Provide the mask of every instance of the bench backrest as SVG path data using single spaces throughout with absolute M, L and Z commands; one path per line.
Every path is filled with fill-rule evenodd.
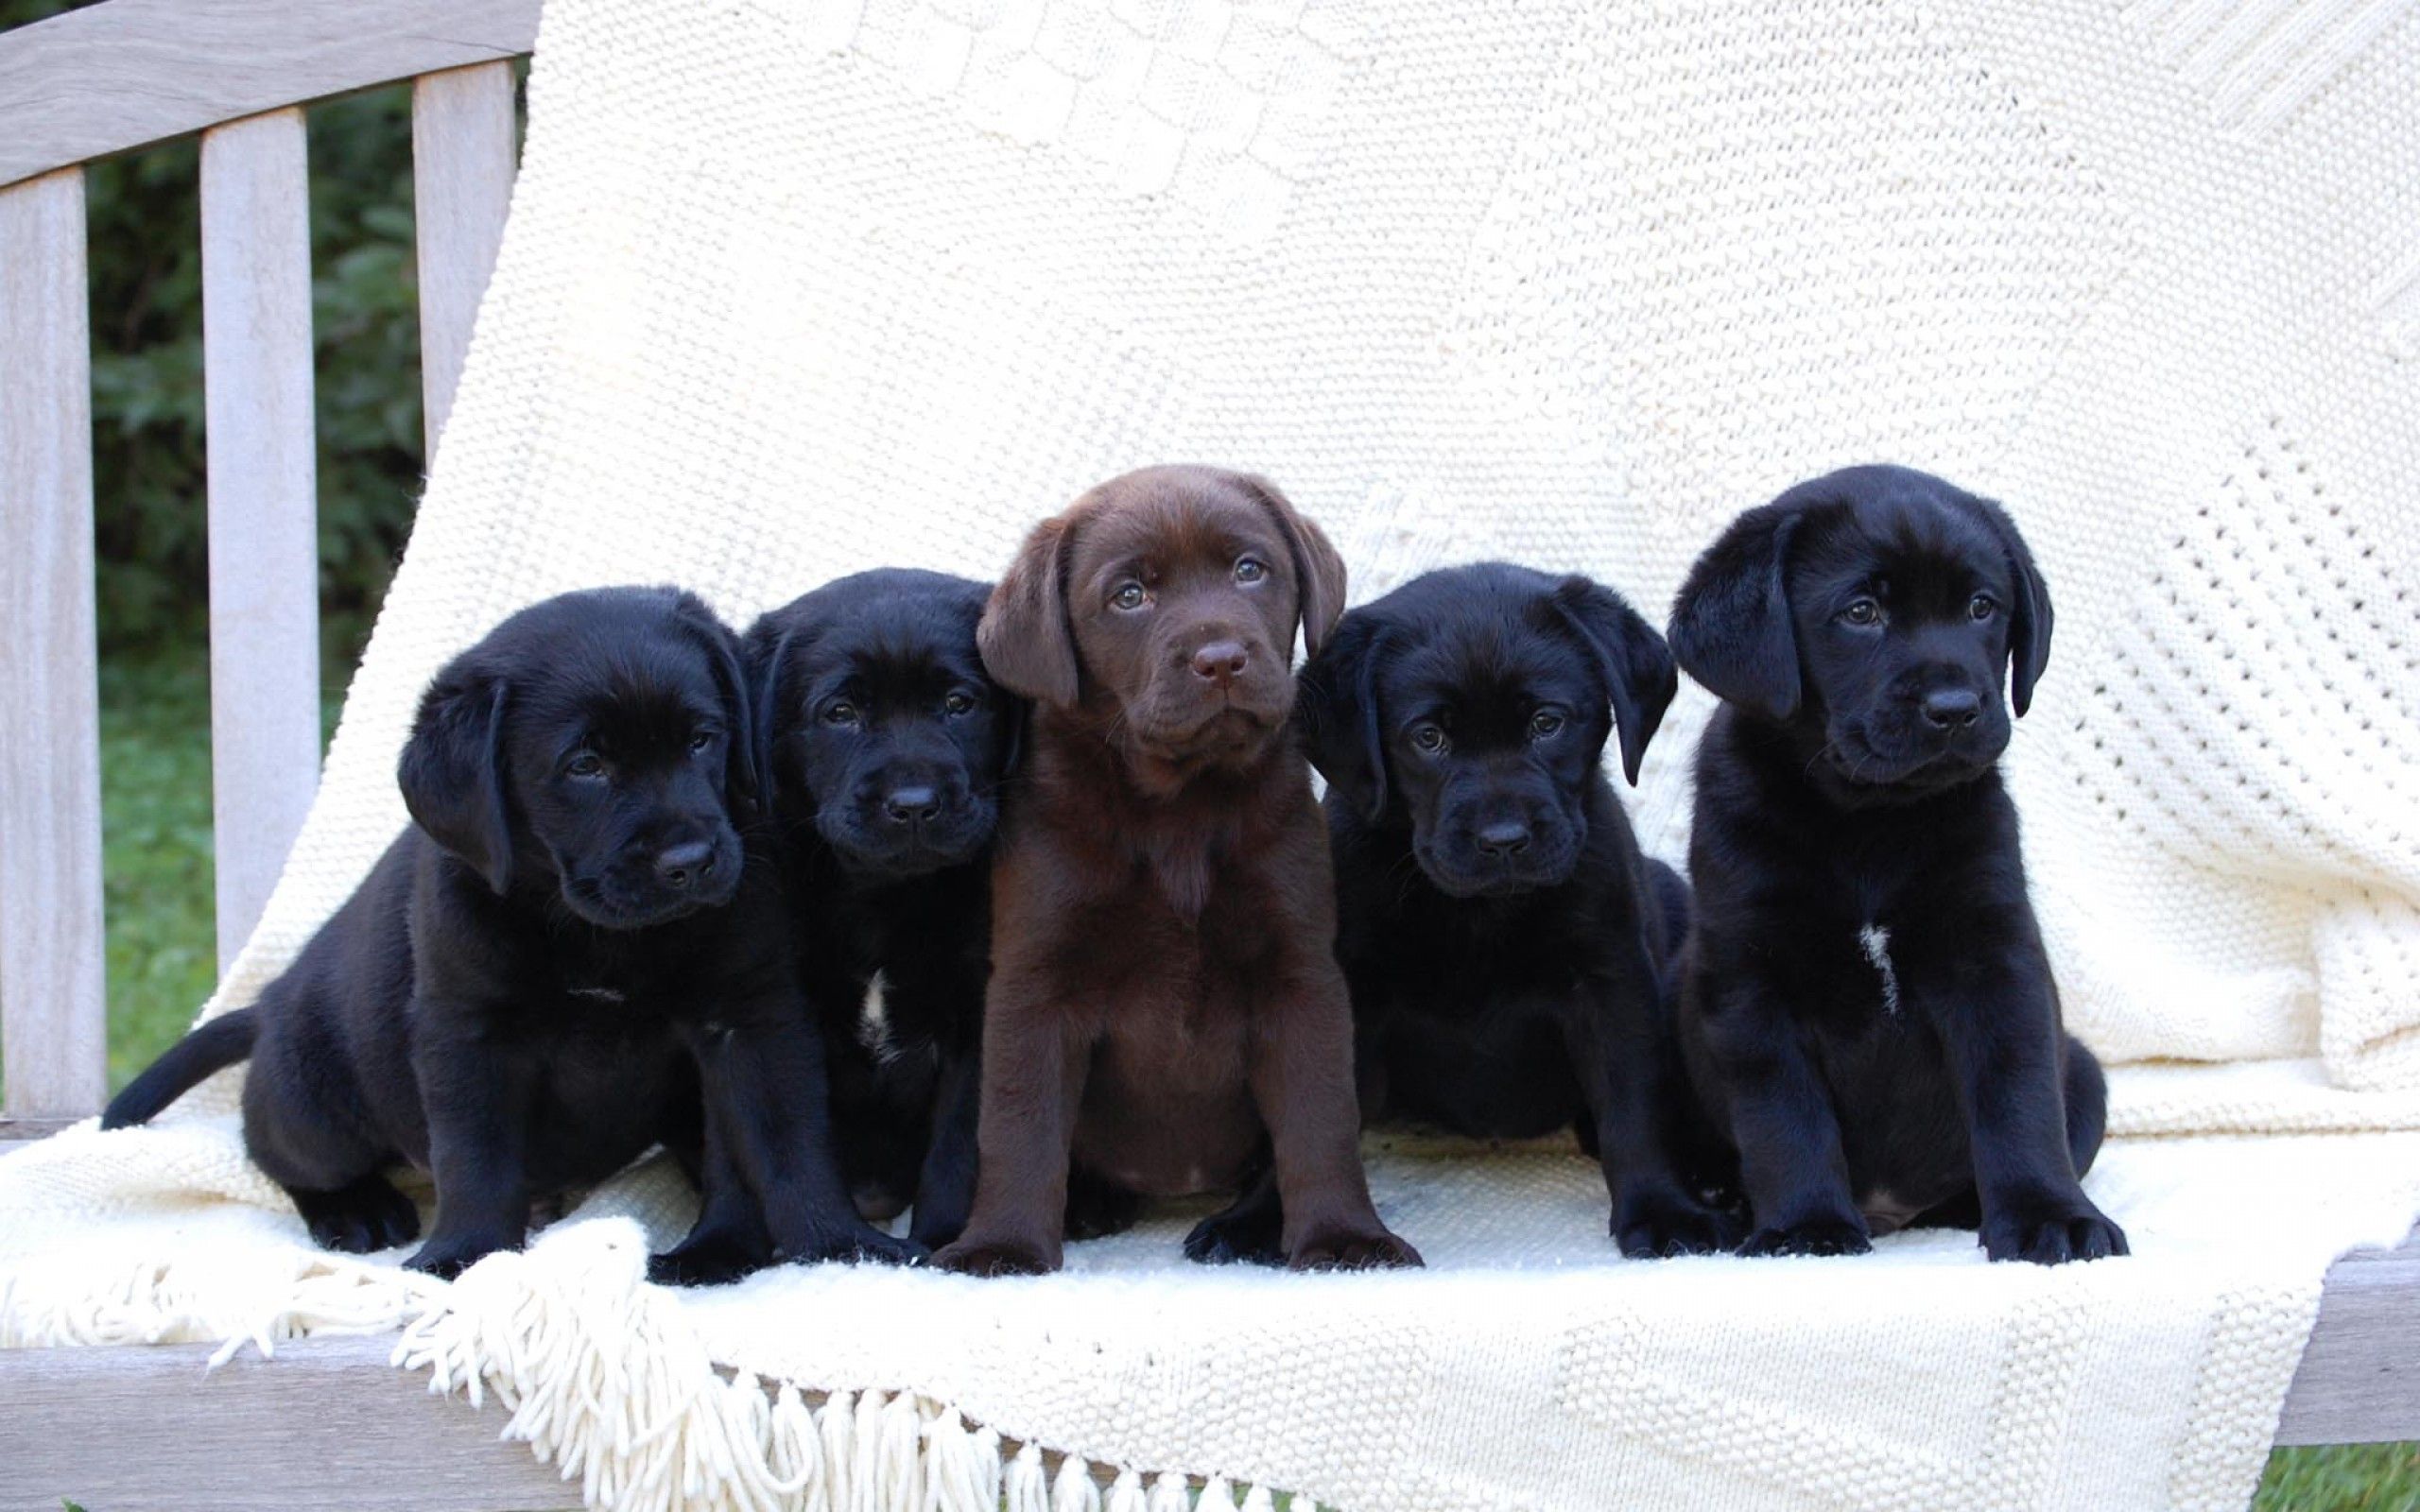
M 511 59 L 531 49 L 539 0 L 112 0 L 0 35 L 0 1051 L 6 1052 L 0 1133 L 95 1112 L 105 1091 L 105 998 L 84 162 L 174 137 L 199 132 L 217 952 L 223 965 L 251 931 L 312 799 L 320 761 L 317 508 L 304 103 L 384 83 L 412 78 L 415 212 L 426 446 L 433 456 L 498 243 L 517 163 Z

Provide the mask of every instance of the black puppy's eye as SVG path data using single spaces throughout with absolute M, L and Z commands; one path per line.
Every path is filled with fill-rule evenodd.
M 712 746 L 716 737 L 711 731 L 700 730 L 693 734 L 688 748 L 693 752 L 702 752 Z
M 1112 595 L 1111 602 L 1114 607 L 1122 610 L 1133 610 L 1141 609 L 1147 601 L 1146 590 L 1139 583 L 1128 582 L 1118 587 Z
M 961 689 L 951 691 L 944 698 L 943 705 L 945 712 L 953 715 L 962 715 L 974 711 L 977 701 L 972 694 Z
M 1435 755 L 1443 753 L 1449 744 L 1447 736 L 1442 728 L 1432 723 L 1425 723 L 1413 728 L 1410 738 L 1415 747 L 1426 754 Z
M 1870 627 L 1880 623 L 1883 617 L 1880 603 L 1869 596 L 1862 596 L 1852 601 L 1841 611 L 1840 618 L 1844 622 L 1854 626 Z
M 853 726 L 859 722 L 859 713 L 855 705 L 845 700 L 837 700 L 825 707 L 821 717 L 826 724 L 836 726 Z
M 593 752 L 583 751 L 574 755 L 564 767 L 565 774 L 573 778 L 587 779 L 602 776 L 604 770 L 604 765 L 600 757 Z
M 1978 593 L 1970 600 L 1969 610 L 1971 618 L 1977 621 L 1989 620 L 1997 610 L 1997 605 L 1988 594 Z
M 1235 580 L 1244 584 L 1257 583 L 1265 578 L 1269 572 L 1267 565 L 1255 558 L 1246 557 L 1236 562 L 1234 573 Z
M 1552 736 L 1562 730 L 1565 722 L 1564 717 L 1558 712 L 1548 709 L 1542 709 L 1534 713 L 1530 724 L 1530 732 L 1532 739 L 1545 739 Z

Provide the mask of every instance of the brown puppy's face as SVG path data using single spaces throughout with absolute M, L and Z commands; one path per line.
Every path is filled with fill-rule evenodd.
M 1039 526 L 988 607 L 977 639 L 994 679 L 1037 701 L 1098 715 L 1132 766 L 1167 777 L 1250 765 L 1284 725 L 1292 708 L 1291 661 L 1296 625 L 1315 649 L 1341 611 L 1344 568 L 1325 538 L 1268 484 L 1246 475 L 1202 467 L 1161 467 L 1130 473 L 1094 489 L 1061 516 Z

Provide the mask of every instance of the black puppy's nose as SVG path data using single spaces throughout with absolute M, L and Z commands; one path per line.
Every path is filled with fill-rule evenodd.
M 655 862 L 655 870 L 659 879 L 666 887 L 683 889 L 703 880 L 714 868 L 714 848 L 710 842 L 694 841 L 668 849 L 659 854 Z
M 1972 690 L 1942 689 L 1930 692 L 1924 696 L 1921 707 L 1924 718 L 1935 730 L 1953 733 L 1972 727 L 1979 717 L 1980 696 Z
M 939 816 L 941 806 L 937 793 L 931 786 L 903 786 L 890 792 L 884 800 L 885 812 L 893 822 L 904 824 L 918 820 L 929 821 Z
M 1248 650 L 1239 641 L 1219 640 L 1198 648 L 1191 657 L 1191 665 L 1196 674 L 1223 687 L 1244 672 L 1248 663 Z
M 1477 832 L 1476 842 L 1481 853 L 1494 857 L 1507 857 L 1518 854 L 1527 849 L 1531 840 L 1531 831 L 1527 824 L 1517 821 L 1502 821 L 1484 826 Z

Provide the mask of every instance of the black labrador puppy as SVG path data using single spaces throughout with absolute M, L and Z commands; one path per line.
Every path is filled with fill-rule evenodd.
M 861 1223 L 849 1204 L 826 1129 L 821 1046 L 803 1020 L 777 879 L 767 861 L 748 854 L 732 818 L 755 785 L 750 709 L 736 639 L 696 596 L 666 588 L 570 593 L 520 610 L 442 669 L 423 699 L 398 773 L 413 823 L 256 1005 L 203 1024 L 131 1084 L 107 1110 L 105 1127 L 144 1122 L 205 1075 L 250 1055 L 243 1120 L 250 1155 L 289 1193 L 319 1244 L 362 1253 L 409 1241 L 419 1217 L 382 1172 L 400 1160 L 433 1173 L 438 1197 L 433 1230 L 406 1264 L 445 1277 L 525 1239 L 531 1203 L 603 1179 L 662 1140 L 673 1143 L 694 1166 L 701 1114 L 725 1137 L 787 1258 L 906 1258 L 908 1249 Z
M 1475 1137 L 1532 1138 L 1575 1125 L 1583 1147 L 1600 1160 L 1612 1201 L 1610 1229 L 1625 1255 L 1651 1257 L 1722 1249 L 1738 1237 L 1732 1220 L 1697 1195 L 1699 1175 L 1682 1156 L 1687 1105 L 1671 1029 L 1667 973 L 1686 926 L 1687 890 L 1671 868 L 1644 856 L 1601 764 L 1612 736 L 1631 782 L 1678 683 L 1664 640 L 1615 592 L 1591 580 L 1493 562 L 1430 573 L 1348 614 L 1299 679 L 1311 760 L 1324 777 L 1339 906 L 1338 953 L 1350 987 L 1364 1117 L 1409 1116 Z M 1204 1224 L 1188 1246 L 1198 1259 L 1261 1258 L 1271 1205 L 1261 1193 Z
M 758 619 L 745 638 L 759 735 L 806 1005 L 826 1044 L 838 1156 L 859 1213 L 883 1222 L 912 1203 L 911 1240 L 933 1248 L 962 1229 L 975 1192 L 982 1011 L 988 969 L 990 843 L 996 824 L 998 791 L 1015 757 L 1023 708 L 986 676 L 975 639 L 990 585 L 926 571 L 884 568 L 837 579 Z M 655 1265 L 656 1279 L 694 1285 L 732 1280 L 766 1263 L 761 1224 L 743 1191 L 715 1174 L 718 1153 L 709 1158 L 707 1213 L 696 1235 Z
M 1976 1228 L 1990 1257 L 2048 1263 L 2126 1253 L 2125 1237 L 2080 1188 L 2105 1126 L 2105 1083 L 2091 1053 L 2064 1032 L 2058 997 L 2026 887 L 2015 811 L 1996 766 L 2012 732 L 2002 677 L 2015 714 L 2025 713 L 2048 659 L 2053 617 L 2047 586 L 2017 529 L 1999 507 L 1910 469 L 1871 465 L 1815 478 L 1744 514 L 1698 560 L 1678 596 L 1668 635 L 1682 666 L 1723 700 L 1698 750 L 1691 868 L 1698 908 L 1685 965 L 1681 1026 L 1690 1079 L 1737 1155 L 1755 1227 L 1742 1253 L 1854 1253 L 1909 1223 Z

